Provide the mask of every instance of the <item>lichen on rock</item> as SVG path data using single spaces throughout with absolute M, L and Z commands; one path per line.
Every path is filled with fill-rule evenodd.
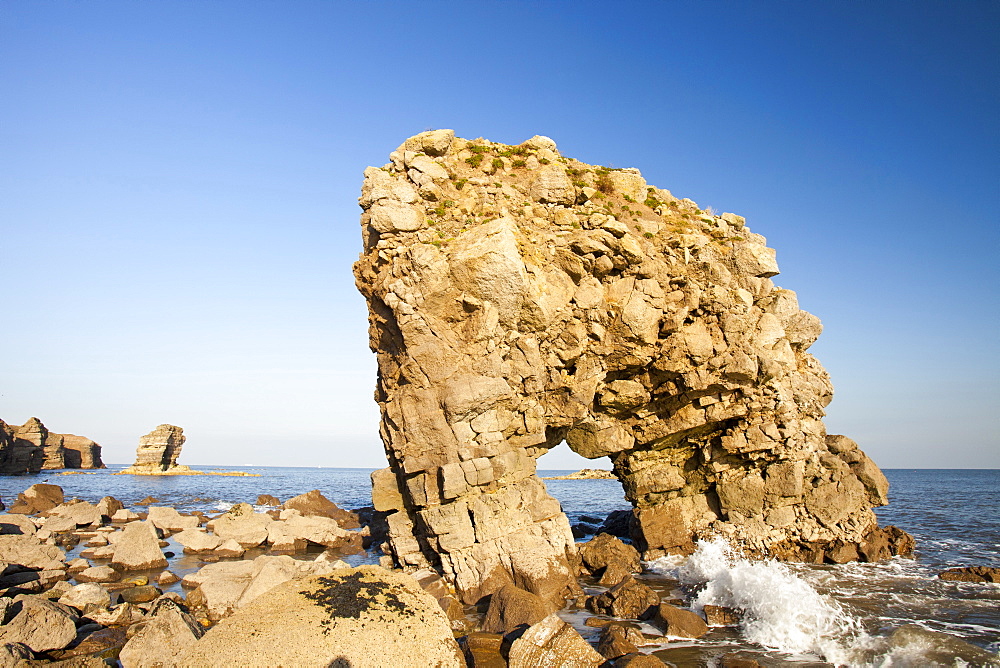
M 377 399 L 389 468 L 372 475 L 375 507 L 388 515 L 391 553 L 397 564 L 438 568 L 470 603 L 510 582 L 554 602 L 572 592 L 577 553 L 567 519 L 535 474 L 535 458 L 563 442 L 585 458 L 610 457 L 633 510 L 633 537 L 646 558 L 692 550 L 698 538 L 722 534 L 749 554 L 813 560 L 846 546 L 876 545 L 871 554 L 890 555 L 895 544 L 878 528 L 871 506 L 886 503 L 886 480 L 852 440 L 826 434 L 822 418 L 833 393 L 830 378 L 808 349 L 822 331 L 818 318 L 799 309 L 794 292 L 774 286 L 775 252 L 735 214 L 716 214 L 646 183 L 637 169 L 607 169 L 563 157 L 549 138 L 535 137 L 517 146 L 457 138 L 447 129 L 413 136 L 391 154 L 388 165 L 366 169 L 361 199 L 364 252 L 354 267 L 357 285 L 370 305 L 370 346 L 378 355 Z

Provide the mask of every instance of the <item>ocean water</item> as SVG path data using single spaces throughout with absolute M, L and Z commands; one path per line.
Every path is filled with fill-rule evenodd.
M 918 544 L 914 560 L 898 558 L 879 564 L 814 565 L 753 562 L 734 556 L 723 543 L 705 543 L 688 559 L 662 559 L 648 563 L 643 579 L 661 592 L 685 596 L 697 610 L 704 604 L 725 605 L 744 611 L 740 628 L 715 628 L 702 640 L 658 639 L 642 649 L 681 666 L 716 666 L 722 654 L 740 650 L 764 664 L 788 663 L 804 666 L 830 665 L 895 667 L 992 665 L 983 656 L 962 659 L 942 638 L 919 633 L 921 629 L 947 634 L 994 653 L 1000 651 L 1000 585 L 945 582 L 936 577 L 944 568 L 972 565 L 1000 566 L 1000 470 L 885 470 L 891 484 L 890 505 L 876 510 L 881 524 L 894 524 L 913 534 Z M 93 501 L 110 494 L 130 507 L 149 496 L 183 511 L 219 512 L 238 502 L 254 503 L 260 493 L 284 499 L 316 488 L 341 507 L 351 509 L 370 505 L 369 469 L 299 468 L 241 468 L 260 477 L 192 476 L 152 477 L 112 475 L 120 466 L 99 471 L 64 474 L 52 471 L 26 477 L 0 477 L 0 498 L 9 506 L 18 493 L 31 484 L 44 481 L 60 485 L 67 496 Z M 574 523 L 584 516 L 602 518 L 613 510 L 630 508 L 616 480 L 549 480 L 545 483 Z M 170 570 L 182 575 L 202 565 L 176 547 Z M 566 610 L 561 615 L 591 639 L 596 630 L 582 625 L 588 614 Z M 349 563 L 375 562 L 379 554 L 365 554 L 349 557 Z M 566 471 L 539 471 L 542 476 L 559 475 Z M 194 466 L 205 471 L 234 469 Z

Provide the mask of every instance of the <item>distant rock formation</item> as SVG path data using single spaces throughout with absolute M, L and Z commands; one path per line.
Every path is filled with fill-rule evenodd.
M 135 463 L 120 473 L 125 473 L 151 475 L 177 473 L 186 473 L 190 471 L 189 467 L 180 465 L 176 463 L 186 438 L 183 434 L 183 429 L 173 425 L 161 424 L 154 430 L 140 438 Z
M 612 471 L 601 469 L 596 469 L 586 468 L 570 474 L 562 476 L 551 476 L 541 478 L 544 480 L 573 480 L 596 479 L 617 479 Z
M 697 538 L 723 535 L 746 553 L 807 560 L 881 559 L 907 543 L 904 532 L 879 529 L 872 507 L 886 503 L 887 482 L 879 470 L 849 438 L 827 435 L 822 419 L 833 394 L 829 376 L 807 349 L 821 333 L 820 319 L 799 309 L 794 292 L 774 286 L 775 252 L 735 214 L 715 214 L 647 183 L 636 169 L 607 169 L 560 156 L 552 139 L 537 136 L 517 146 L 457 138 L 441 129 L 412 137 L 391 154 L 391 163 L 366 169 L 360 200 L 364 251 L 354 268 L 357 285 L 370 305 L 370 346 L 378 355 L 377 399 L 382 409 L 381 433 L 390 467 L 372 475 L 375 508 L 388 514 L 392 555 L 398 564 L 437 567 L 470 603 L 511 581 L 548 599 L 557 598 L 575 563 L 576 549 L 566 516 L 535 474 L 537 457 L 563 442 L 587 459 L 609 456 L 633 509 L 632 535 L 645 558 L 692 551 Z
M 50 432 L 38 418 L 33 417 L 20 426 L 11 426 L 4 424 L 3 430 L 6 434 L 6 439 L 12 443 L 16 450 L 11 451 L 9 464 L 0 463 L 0 475 L 17 475 L 27 473 L 36 473 L 42 469 L 86 469 L 105 468 L 101 458 L 101 446 L 90 439 L 72 434 L 61 434 Z M 5 457 L 0 451 L 0 461 Z
M 43 458 L 42 448 L 32 443 L 19 439 L 16 435 L 16 428 L 0 420 L 0 475 L 21 475 L 38 473 L 41 469 Z

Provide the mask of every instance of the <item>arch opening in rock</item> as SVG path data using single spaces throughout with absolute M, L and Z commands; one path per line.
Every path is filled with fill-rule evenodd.
M 397 565 L 436 568 L 469 603 L 511 581 L 554 602 L 574 593 L 577 556 L 568 520 L 536 474 L 536 458 L 562 441 L 585 458 L 609 456 L 633 510 L 633 537 L 647 558 L 691 551 L 699 537 L 723 536 L 747 553 L 789 559 L 883 558 L 900 546 L 899 535 L 879 528 L 871 508 L 886 503 L 886 478 L 849 438 L 827 435 L 821 418 L 833 394 L 829 376 L 808 350 L 821 331 L 819 319 L 799 309 L 795 295 L 769 280 L 778 272 L 773 251 L 734 214 L 715 215 L 646 183 L 637 170 L 599 168 L 560 156 L 553 141 L 537 136 L 517 146 L 457 138 L 444 129 L 411 137 L 391 155 L 390 164 L 366 170 L 361 199 L 364 252 L 355 265 L 356 284 L 369 302 L 371 345 L 379 364 L 376 398 L 382 408 L 381 434 L 390 466 L 373 474 L 373 503 L 388 514 L 390 554 Z

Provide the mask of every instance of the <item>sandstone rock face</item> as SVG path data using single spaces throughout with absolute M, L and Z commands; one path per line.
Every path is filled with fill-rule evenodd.
M 161 424 L 150 433 L 140 437 L 135 462 L 132 466 L 122 471 L 129 473 L 151 473 L 164 472 L 176 467 L 178 458 L 185 440 L 182 428 L 167 424 Z
M 175 660 L 178 666 L 266 666 L 270 665 L 380 667 L 385 665 L 458 667 L 465 665 L 446 616 L 432 596 L 423 591 L 411 576 L 371 566 L 333 570 L 329 575 L 287 582 L 268 591 L 208 631 L 203 638 L 181 653 Z
M 32 417 L 23 425 L 16 427 L 7 427 L 14 444 L 19 449 L 19 457 L 25 466 L 25 470 L 2 474 L 36 472 L 40 469 L 86 468 L 104 468 L 101 458 L 101 446 L 90 439 L 72 434 L 59 434 L 49 431 L 38 418 Z M 0 447 L 0 460 L 2 459 L 2 447 Z M 1 460 L 0 471 L 4 468 Z M 5 430 L 0 426 L 0 433 Z
M 549 596 L 558 596 L 557 580 L 570 580 L 577 551 L 567 519 L 535 474 L 535 458 L 563 442 L 587 458 L 609 456 L 633 509 L 632 533 L 645 558 L 692 551 L 697 538 L 722 534 L 747 552 L 789 559 L 823 557 L 834 540 L 857 545 L 878 526 L 871 507 L 885 502 L 886 480 L 855 443 L 827 435 L 821 418 L 833 394 L 829 376 L 808 350 L 822 329 L 818 318 L 799 309 L 794 292 L 774 286 L 775 252 L 735 214 L 716 215 L 646 183 L 636 170 L 611 170 L 560 157 L 551 140 L 533 139 L 517 147 L 439 134 L 409 138 L 382 168 L 367 168 L 360 201 L 364 252 L 354 268 L 357 285 L 370 305 L 370 346 L 378 355 L 377 399 L 382 411 L 381 433 L 390 467 L 372 476 L 374 506 L 388 515 L 391 555 L 399 565 L 437 567 L 469 602 L 512 582 L 546 582 Z
M 38 473 L 41 469 L 44 458 L 42 448 L 37 445 L 16 436 L 16 428 L 11 426 L 0 420 L 0 475 L 23 475 L 29 473 Z

